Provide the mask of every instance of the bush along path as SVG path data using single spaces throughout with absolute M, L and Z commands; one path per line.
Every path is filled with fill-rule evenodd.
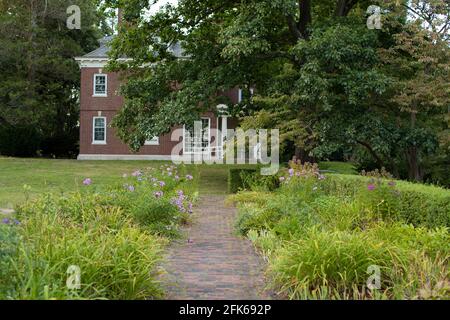
M 250 242 L 234 235 L 235 208 L 224 206 L 225 195 L 202 195 L 196 211 L 196 217 L 194 223 L 189 227 L 185 229 L 186 237 L 172 246 L 167 257 L 165 268 L 167 272 L 164 281 L 168 299 L 270 299 L 270 295 L 264 291 L 263 261 L 259 258 Z

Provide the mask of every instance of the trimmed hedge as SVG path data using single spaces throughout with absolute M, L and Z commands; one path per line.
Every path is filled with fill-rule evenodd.
M 401 218 L 406 222 L 415 225 L 422 225 L 433 228 L 439 226 L 445 226 L 450 227 L 450 190 L 434 186 L 413 183 L 402 181 L 395 181 L 395 187 L 398 191 L 397 198 L 398 205 L 396 207 Z M 343 196 L 355 197 L 362 187 L 370 182 L 371 178 L 362 176 L 329 174 L 323 184 L 327 192 L 338 195 Z

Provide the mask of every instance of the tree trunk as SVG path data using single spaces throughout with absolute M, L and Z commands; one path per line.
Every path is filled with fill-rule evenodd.
M 406 156 L 408 164 L 408 171 L 409 179 L 415 181 L 422 182 L 423 178 L 422 170 L 420 169 L 419 162 L 418 149 L 416 145 L 413 145 L 408 148 L 407 149 Z M 416 114 L 413 109 L 413 111 L 411 114 L 411 127 L 412 131 L 415 127 L 416 123 Z

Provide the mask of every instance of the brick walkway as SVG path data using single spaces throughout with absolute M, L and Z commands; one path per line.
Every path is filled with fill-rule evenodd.
M 269 299 L 270 295 L 264 291 L 263 265 L 261 260 L 256 254 L 250 242 L 235 236 L 233 227 L 236 209 L 224 206 L 224 195 L 208 195 L 201 198 L 197 211 L 195 221 L 192 226 L 186 229 L 186 237 L 192 241 L 184 240 L 174 244 L 169 251 L 165 267 L 167 273 L 163 282 L 168 294 L 167 299 L 222 299 L 226 300 L 239 299 Z

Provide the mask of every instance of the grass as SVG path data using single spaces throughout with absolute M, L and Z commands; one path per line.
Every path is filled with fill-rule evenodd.
M 124 173 L 129 173 L 136 169 L 161 165 L 162 161 L 86 161 L 42 159 L 6 158 L 0 158 L 0 208 L 12 208 L 16 205 L 26 200 L 26 193 L 31 198 L 35 198 L 37 195 L 48 192 L 63 193 L 76 190 L 82 183 L 85 178 L 89 177 L 99 186 L 106 186 L 120 180 Z M 25 192 L 24 185 L 30 186 L 29 191 Z
M 67 192 L 63 195 L 48 193 L 17 206 L 15 214 L 0 222 L 0 299 L 155 299 L 164 297 L 158 278 L 160 271 L 157 267 L 162 259 L 165 246 L 170 240 L 180 236 L 180 227 L 190 222 L 191 209 L 197 198 L 197 185 L 195 179 L 189 178 L 192 168 L 178 167 L 167 165 L 136 171 L 131 175 L 120 178 L 122 182 L 100 187 L 94 183 L 84 185 L 74 192 Z M 77 270 L 80 275 L 79 286 L 76 291 L 66 285 L 69 269 Z
M 34 198 L 43 193 L 49 192 L 54 193 L 65 193 L 77 190 L 85 178 L 91 178 L 97 187 L 107 186 L 119 181 L 124 173 L 129 173 L 137 169 L 149 167 L 158 167 L 168 161 L 86 161 L 51 159 L 7 158 L 0 157 L 0 208 L 11 208 L 25 201 L 27 197 Z M 227 183 L 228 169 L 237 166 L 233 165 L 203 165 L 189 165 L 193 174 L 198 174 L 200 178 L 199 190 L 200 194 L 227 194 Z M 252 167 L 249 165 L 241 165 L 238 167 Z M 30 186 L 26 191 L 24 185 Z
M 357 174 L 357 172 L 353 164 L 348 162 L 326 161 L 328 162 L 323 161 L 325 162 L 319 162 L 319 166 L 320 170 L 332 171 L 333 172 L 341 174 Z

